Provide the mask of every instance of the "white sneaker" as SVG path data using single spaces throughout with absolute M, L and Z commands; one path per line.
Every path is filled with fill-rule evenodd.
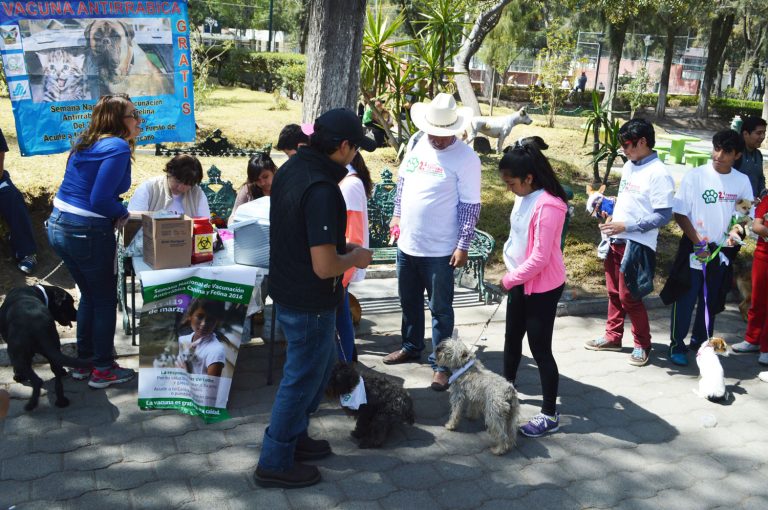
M 763 371 L 758 374 L 759 379 L 763 381 L 764 382 L 768 382 L 768 371 Z
M 759 345 L 754 344 L 750 343 L 745 340 L 741 342 L 734 344 L 731 347 L 734 352 L 741 353 L 747 353 L 758 352 L 760 349 Z
M 768 366 L 768 352 L 764 353 L 760 353 L 758 360 L 758 363 L 765 366 Z

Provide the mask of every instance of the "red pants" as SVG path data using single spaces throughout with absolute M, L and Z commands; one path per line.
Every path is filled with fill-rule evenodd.
M 625 283 L 624 276 L 619 270 L 626 246 L 625 244 L 611 244 L 609 252 L 604 262 L 608 295 L 608 315 L 606 324 L 605 339 L 610 342 L 621 344 L 624 331 L 625 315 L 629 315 L 631 321 L 635 347 L 647 349 L 651 348 L 651 338 L 647 312 L 642 301 L 632 297 Z
M 748 313 L 748 320 L 745 338 L 747 342 L 760 346 L 760 353 L 768 353 L 768 257 L 756 252 L 753 259 L 752 276 L 752 289 L 751 304 Z

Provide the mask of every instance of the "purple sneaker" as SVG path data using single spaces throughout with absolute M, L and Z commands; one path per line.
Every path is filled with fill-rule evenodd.
M 559 431 L 559 413 L 556 413 L 554 417 L 550 417 L 542 413 L 539 413 L 532 418 L 528 423 L 520 427 L 520 432 L 527 437 L 536 438 L 540 437 L 548 433 Z

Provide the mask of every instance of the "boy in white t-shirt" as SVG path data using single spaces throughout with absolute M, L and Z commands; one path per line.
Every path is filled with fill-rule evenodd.
M 586 349 L 598 351 L 621 351 L 626 314 L 630 316 L 634 346 L 628 362 L 635 366 L 642 366 L 648 363 L 651 346 L 651 335 L 647 312 L 642 300 L 642 295 L 647 294 L 648 289 L 641 293 L 637 283 L 641 276 L 644 282 L 652 282 L 655 269 L 655 255 L 658 230 L 671 219 L 674 190 L 674 181 L 664 164 L 653 150 L 655 143 L 655 133 L 652 125 L 645 120 L 635 118 L 624 124 L 620 129 L 619 135 L 625 155 L 629 160 L 624 164 L 612 221 L 600 225 L 601 233 L 610 239 L 609 250 L 604 262 L 608 295 L 608 312 L 604 335 L 583 344 Z M 642 254 L 641 259 L 629 264 L 628 260 L 632 254 Z M 629 268 L 634 275 L 626 279 L 624 273 Z
M 753 200 L 752 188 L 748 177 L 740 172 L 734 171 L 732 167 L 743 151 L 743 140 L 735 131 L 725 130 L 714 134 L 712 162 L 689 171 L 683 178 L 674 200 L 673 210 L 675 219 L 683 232 L 675 263 L 662 292 L 662 298 L 666 302 L 673 302 L 670 335 L 671 343 L 669 353 L 670 361 L 675 365 L 688 366 L 685 338 L 689 332 L 694 306 L 696 311 L 689 347 L 694 351 L 712 336 L 715 314 L 722 310 L 722 291 L 731 274 L 730 263 L 737 253 L 739 247 L 728 235 L 736 209 L 734 204 L 741 199 Z M 703 266 L 706 262 L 706 276 Z

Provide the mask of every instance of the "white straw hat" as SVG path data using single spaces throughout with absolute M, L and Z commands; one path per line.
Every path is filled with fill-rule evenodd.
M 468 107 L 457 107 L 454 97 L 446 93 L 440 93 L 429 103 L 420 102 L 412 105 L 411 110 L 411 118 L 413 122 L 421 131 L 434 136 L 451 136 L 461 133 L 465 129 L 473 115 L 472 109 Z

